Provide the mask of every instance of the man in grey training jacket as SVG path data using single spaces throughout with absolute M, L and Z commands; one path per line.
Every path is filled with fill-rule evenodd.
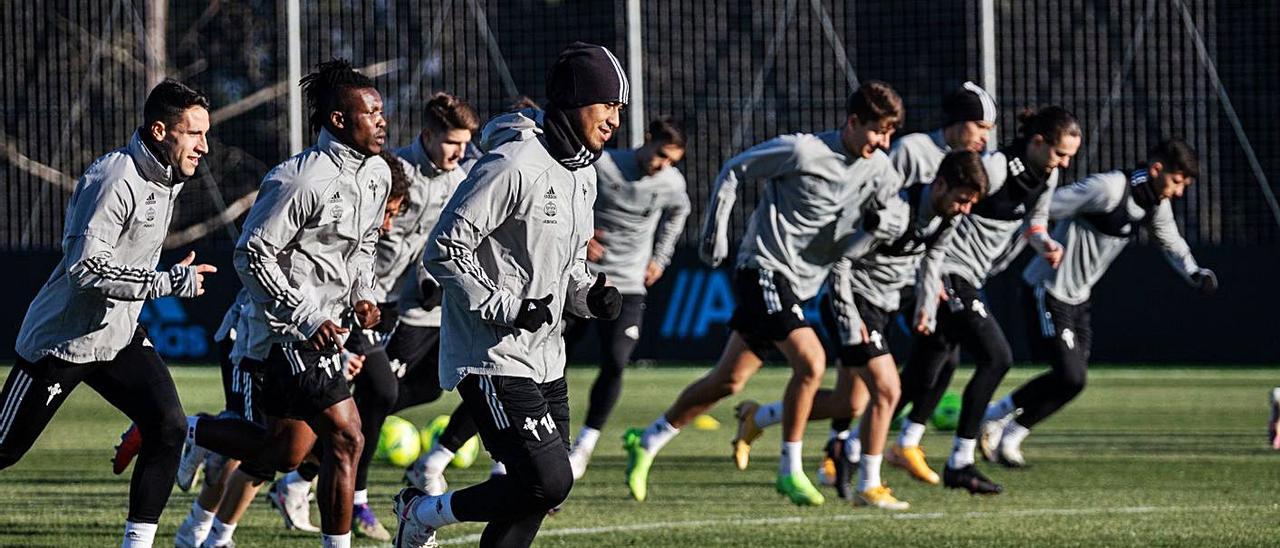
M 1127 247 L 1140 226 L 1146 228 L 1180 278 L 1207 295 L 1217 290 L 1216 274 L 1198 265 L 1177 228 L 1170 201 L 1180 197 L 1198 175 L 1196 152 L 1181 140 L 1165 140 L 1152 148 L 1144 165 L 1130 172 L 1118 170 L 1093 175 L 1055 191 L 1049 217 L 1057 223 L 1052 237 L 1066 246 L 1060 266 L 1055 270 L 1041 258 L 1034 258 L 1022 274 L 1028 287 L 1028 315 L 1032 347 L 1037 358 L 1049 360 L 1051 370 L 1037 376 L 988 408 L 982 428 L 981 448 L 986 458 L 1010 467 L 1024 467 L 1021 445 L 1032 427 L 1058 411 L 1084 389 L 1091 343 L 1090 308 L 1091 289 L 1118 255 Z
M 433 497 L 414 487 L 403 489 L 393 502 L 400 525 L 394 542 L 398 548 L 434 545 L 437 528 L 464 521 L 488 522 L 480 539 L 480 546 L 526 546 L 532 543 L 547 512 L 565 500 L 573 483 L 568 457 L 568 401 L 562 328 L 563 311 L 585 318 L 616 318 L 622 301 L 616 289 L 605 285 L 605 275 L 592 276 L 586 269 L 586 249 L 593 230 L 592 208 L 596 193 L 595 162 L 619 124 L 619 113 L 628 98 L 628 82 L 615 56 L 602 46 L 576 42 L 565 48 L 550 70 L 547 84 L 548 108 L 541 112 L 529 110 L 497 117 L 485 128 L 487 151 L 449 201 L 431 236 L 423 262 L 445 291 L 441 324 L 440 387 L 458 390 L 487 450 L 506 466 L 507 473 L 467 488 Z
M 0 418 L 0 470 L 16 463 L 28 451 L 72 391 L 83 381 L 135 422 L 142 438 L 130 485 L 129 506 L 122 547 L 150 547 L 174 482 L 186 421 L 173 379 L 137 319 L 146 301 L 167 296 L 191 298 L 203 293 L 203 275 L 217 271 L 212 265 L 192 265 L 194 252 L 169 270 L 155 271 L 178 195 L 208 150 L 209 102 L 202 94 L 174 80 L 165 80 L 151 91 L 143 108 L 144 122 L 133 134 L 127 145 L 95 160 L 78 181 L 68 203 L 62 241 L 62 259 L 30 305 L 16 338 L 17 361 L 4 385 Z
M 595 235 L 588 248 L 589 270 L 603 272 L 622 295 L 622 308 L 617 320 L 576 321 L 567 329 L 566 338 L 570 345 L 582 337 L 589 326 L 594 325 L 600 345 L 600 368 L 591 389 L 584 425 L 577 435 L 570 456 L 575 480 L 583 475 L 602 429 L 621 394 L 622 375 L 640 338 L 647 289 L 660 279 L 671 260 L 675 244 L 682 232 L 691 207 L 683 175 L 674 165 L 683 159 L 686 148 L 685 132 L 675 121 L 659 117 L 649 124 L 644 145 L 636 149 L 607 150 L 597 163 L 598 193 L 595 205 Z

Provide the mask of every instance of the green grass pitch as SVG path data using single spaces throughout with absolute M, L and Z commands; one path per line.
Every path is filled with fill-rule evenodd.
M 648 502 L 631 502 L 623 482 L 624 455 L 617 440 L 625 427 L 646 424 L 665 408 L 682 387 L 701 373 L 696 367 L 629 370 L 622 398 L 585 478 L 576 485 L 562 513 L 545 520 L 538 546 L 943 546 L 1275 545 L 1280 542 L 1280 454 L 1265 447 L 1266 392 L 1280 381 L 1276 368 L 1095 367 L 1087 391 L 1063 412 L 1038 428 L 1023 446 L 1032 469 L 1011 471 L 980 463 L 1007 493 L 986 499 L 919 484 L 887 464 L 883 477 L 913 510 L 894 514 L 850 507 L 830 495 L 826 506 L 794 508 L 772 490 L 780 432 L 772 430 L 758 442 L 749 471 L 735 471 L 729 457 L 733 403 L 744 398 L 767 400 L 778 398 L 788 372 L 772 366 L 755 377 L 745 392 L 712 410 L 723 426 L 713 431 L 686 430 L 667 447 L 654 464 Z M 110 474 L 111 449 L 128 421 L 87 387 L 78 388 L 24 461 L 0 473 L 0 546 L 118 546 L 127 502 L 128 477 Z M 282 530 L 279 518 L 260 497 L 235 532 L 240 546 L 316 546 L 316 536 Z M 216 368 L 174 367 L 186 411 L 219 411 L 222 397 Z M 378 463 L 371 474 L 371 498 L 383 522 L 394 530 L 389 498 L 399 489 L 400 470 Z M 194 495 L 175 490 L 160 527 L 155 546 L 168 546 Z M 584 367 L 570 370 L 574 431 L 579 427 L 594 370 Z M 400 414 L 418 424 L 453 410 L 457 396 L 450 392 L 441 401 Z M 806 438 L 806 466 L 813 474 L 827 430 L 826 422 L 814 422 Z M 475 544 L 481 524 L 464 524 L 446 529 L 440 537 L 443 544 Z M 948 433 L 931 431 L 924 442 L 932 464 L 939 469 L 951 442 Z M 449 471 L 451 485 L 461 487 L 483 479 L 489 464 L 483 456 L 472 469 Z M 997 395 L 1002 395 L 1039 369 L 1015 367 Z

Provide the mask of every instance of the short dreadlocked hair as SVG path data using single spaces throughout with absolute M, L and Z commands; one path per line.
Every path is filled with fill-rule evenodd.
M 311 108 L 309 120 L 313 131 L 319 131 L 326 123 L 330 112 L 343 110 L 341 103 L 344 91 L 355 89 L 375 88 L 372 79 L 356 71 L 353 65 L 346 59 L 335 58 L 329 61 L 318 64 L 315 71 L 303 77 L 300 81 L 300 86 Z

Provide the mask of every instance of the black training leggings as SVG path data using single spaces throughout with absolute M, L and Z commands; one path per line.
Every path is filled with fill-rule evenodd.
M 108 402 L 129 417 L 139 428 L 142 444 L 134 466 L 130 484 L 128 521 L 157 524 L 169 498 L 186 433 L 187 421 L 173 380 L 167 367 L 146 338 L 145 330 L 138 328 L 132 341 L 111 360 L 78 364 L 47 356 L 33 363 L 19 359 L 7 378 L 0 401 L 6 402 L 0 414 L 0 470 L 19 461 L 39 437 L 69 394 L 82 382 L 88 385 Z
M 1085 388 L 1092 333 L 1090 323 L 1090 302 L 1072 305 L 1059 301 L 1042 289 L 1028 290 L 1031 343 L 1037 359 L 1048 359 L 1051 369 L 1029 381 L 1012 393 L 1012 400 L 1016 407 L 1022 409 L 1022 413 L 1015 419 L 1018 424 L 1030 428 L 1053 414 L 1077 396 Z
M 492 477 L 484 482 L 455 492 L 452 499 L 453 515 L 460 520 L 488 522 L 480 541 L 480 546 L 527 546 L 532 543 L 547 512 L 564 501 L 574 483 L 568 459 L 569 439 L 568 435 L 569 415 L 567 384 L 563 378 L 540 385 L 527 378 L 468 375 L 458 386 L 465 408 L 475 420 L 486 449 L 506 466 L 507 474 Z
M 1000 325 L 988 310 L 977 289 L 959 276 L 950 275 L 943 277 L 950 299 L 939 306 L 936 331 L 928 336 L 917 335 L 913 340 L 912 356 L 903 372 L 903 396 L 900 406 L 910 401 L 913 405 L 911 421 L 922 422 L 931 416 L 954 371 L 957 350 L 963 346 L 975 359 L 975 371 L 964 391 L 960 416 L 956 434 L 959 438 L 976 439 L 981 421 L 992 396 L 1011 366 L 1013 353 Z
M 353 380 L 353 395 L 362 423 L 362 432 L 366 441 L 357 469 L 355 490 L 366 490 L 369 467 L 376 449 L 382 426 L 387 416 L 401 409 L 434 401 L 442 395 L 438 374 L 439 328 L 407 326 L 402 323 L 394 329 L 385 347 L 381 344 L 383 335 L 371 330 L 354 330 L 348 340 L 347 349 L 365 356 L 362 370 Z
M 620 398 L 624 368 L 629 364 L 640 337 L 645 307 L 645 295 L 632 294 L 622 296 L 622 306 L 618 318 L 614 320 L 593 319 L 587 320 L 574 318 L 565 333 L 566 343 L 570 348 L 579 341 L 589 326 L 594 325 L 600 348 L 600 357 L 599 371 L 590 391 L 588 408 L 584 422 L 584 426 L 601 431 Z

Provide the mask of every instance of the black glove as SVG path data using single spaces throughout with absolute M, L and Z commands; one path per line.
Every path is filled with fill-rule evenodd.
M 1205 295 L 1211 295 L 1215 293 L 1218 287 L 1218 281 L 1213 271 L 1206 268 L 1202 268 L 1191 276 L 1191 280 L 1198 288 L 1201 293 Z
M 604 273 L 599 273 L 596 281 L 588 291 L 587 300 L 588 310 L 597 318 L 609 320 L 613 320 L 617 318 L 620 312 L 622 300 L 617 288 L 605 285 L 606 277 Z
M 433 279 L 424 279 L 420 282 L 421 302 L 421 308 L 428 311 L 440 306 L 443 298 L 443 290 Z
M 523 299 L 521 307 L 513 323 L 514 327 L 529 332 L 537 331 L 542 326 L 552 323 L 553 319 L 549 306 L 553 296 L 549 294 L 542 299 Z

